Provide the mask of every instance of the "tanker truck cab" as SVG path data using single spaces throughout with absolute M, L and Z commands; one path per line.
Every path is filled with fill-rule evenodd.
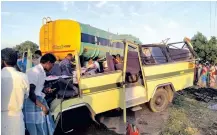
M 189 39 L 185 38 L 182 42 L 167 44 L 160 44 L 156 45 L 152 44 L 144 45 L 140 45 L 124 40 L 115 40 L 111 43 L 118 43 L 124 45 L 123 58 L 123 62 L 115 65 L 113 62 L 112 54 L 108 52 L 106 54 L 106 60 L 109 70 L 102 73 L 98 73 L 93 75 L 82 75 L 82 70 L 78 53 L 75 52 L 76 73 L 76 77 L 78 85 L 79 93 L 78 97 L 73 97 L 69 99 L 57 98 L 52 101 L 50 109 L 53 115 L 57 125 L 55 133 L 63 132 L 67 132 L 77 128 L 83 128 L 84 124 L 88 125 L 86 121 L 92 121 L 99 122 L 94 118 L 98 115 L 108 111 L 120 108 L 124 110 L 124 122 L 126 122 L 126 108 L 130 108 L 134 111 L 138 110 L 139 105 L 148 102 L 151 110 L 154 112 L 158 112 L 163 111 L 172 100 L 174 92 L 188 87 L 193 86 L 194 74 L 195 53 L 192 50 Z M 180 43 L 184 45 L 180 49 L 170 47 Z M 181 52 L 180 55 L 176 53 Z

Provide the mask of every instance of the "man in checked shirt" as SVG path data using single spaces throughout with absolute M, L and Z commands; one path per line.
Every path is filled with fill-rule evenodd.
M 62 74 L 63 75 L 72 76 L 73 72 L 73 67 L 72 63 L 71 63 L 73 59 L 73 55 L 70 53 L 66 55 L 68 56 L 64 57 L 66 58 L 62 60 L 59 64 Z

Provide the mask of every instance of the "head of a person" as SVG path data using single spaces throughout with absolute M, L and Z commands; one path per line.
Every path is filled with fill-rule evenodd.
M 24 57 L 27 57 L 28 53 L 29 52 L 24 52 Z
M 36 50 L 38 51 L 35 51 L 35 55 L 37 55 L 42 56 L 42 52 L 40 50 Z
M 143 54 L 147 57 L 150 57 L 151 53 L 150 55 L 150 49 L 148 48 L 142 48 L 142 50 Z
M 116 58 L 120 59 L 120 54 L 118 54 L 117 53 Z
M 45 70 L 48 71 L 50 71 L 54 65 L 55 61 L 56 63 L 56 58 L 53 54 L 49 53 L 46 54 L 41 57 L 41 58 L 40 62 Z
M 114 55 L 112 55 L 113 59 L 116 59 L 116 56 Z
M 23 58 L 22 57 L 22 54 L 20 53 L 18 52 L 20 51 L 16 51 L 17 57 L 19 59 Z
M 202 61 L 198 61 L 199 64 L 202 65 Z
M 73 60 L 73 56 L 70 52 L 69 54 L 67 54 L 66 58 L 71 61 Z
M 16 53 L 19 57 L 19 51 L 16 51 Z
M 96 56 L 95 61 L 99 61 L 99 57 L 97 57 Z
M 22 59 L 22 55 L 20 54 L 18 54 L 18 59 Z
M 93 58 L 90 58 L 88 61 L 89 64 L 93 63 Z
M 2 49 L 1 52 L 1 65 L 2 63 L 1 68 L 8 67 L 14 67 L 17 63 L 18 56 L 16 52 L 16 51 L 11 48 L 4 48 L 6 49 Z

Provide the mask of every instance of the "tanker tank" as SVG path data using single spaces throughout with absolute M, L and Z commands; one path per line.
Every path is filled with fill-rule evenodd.
M 131 35 L 121 35 L 110 33 L 110 32 L 99 29 L 86 24 L 80 23 L 72 20 L 68 20 L 64 19 L 52 21 L 51 20 L 50 18 L 44 18 L 46 21 L 43 25 L 40 30 L 40 50 L 41 50 L 43 54 L 48 52 L 52 53 L 60 59 L 60 60 L 65 58 L 65 56 L 69 53 L 73 53 L 76 51 L 86 59 L 90 58 L 91 57 L 93 58 L 98 57 L 100 58 L 105 57 L 105 53 L 108 52 L 113 55 L 114 54 L 123 54 L 123 45 L 121 44 L 112 44 L 111 45 L 110 40 L 121 39 L 125 39 L 134 42 L 138 44 L 142 44 L 141 43 L 138 38 L 135 37 Z

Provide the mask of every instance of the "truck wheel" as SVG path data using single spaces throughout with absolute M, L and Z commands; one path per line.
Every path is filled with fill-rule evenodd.
M 174 93 L 171 88 L 167 89 L 166 88 L 168 95 L 168 99 L 170 103 L 172 102 L 174 97 Z
M 155 95 L 153 97 L 149 102 L 150 109 L 154 112 L 160 112 L 166 109 L 169 103 L 168 95 L 167 91 L 162 88 L 158 89 L 157 88 Z

